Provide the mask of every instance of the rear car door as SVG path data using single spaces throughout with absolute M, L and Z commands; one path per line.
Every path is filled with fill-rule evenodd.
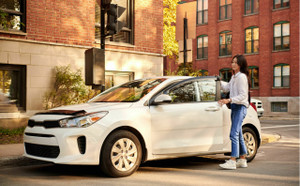
M 213 152 L 221 150 L 223 143 L 223 137 L 222 112 L 217 103 L 217 94 L 216 81 L 212 78 L 197 78 L 190 80 L 185 80 L 176 84 L 172 87 L 166 89 L 161 93 L 170 95 L 172 99 L 171 103 L 156 105 L 150 105 L 150 109 L 152 126 L 152 138 L 153 154 L 177 154 L 186 153 Z

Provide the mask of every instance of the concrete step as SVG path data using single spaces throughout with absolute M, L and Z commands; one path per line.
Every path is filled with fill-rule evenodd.
M 1 103 L 0 106 L 0 113 L 12 113 L 19 112 L 19 111 L 18 107 L 14 104 L 8 104 L 10 103 L 5 104 Z

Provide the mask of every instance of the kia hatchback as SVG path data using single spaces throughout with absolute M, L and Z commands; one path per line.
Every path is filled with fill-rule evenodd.
M 61 107 L 37 114 L 30 118 L 24 135 L 25 157 L 62 164 L 98 165 L 105 174 L 114 177 L 128 176 L 135 172 L 142 162 L 153 160 L 191 156 L 198 156 L 212 154 L 228 154 L 232 150 L 229 135 L 231 125 L 230 114 L 231 110 L 226 105 L 220 106 L 217 101 L 221 99 L 220 82 L 217 77 L 155 77 L 135 80 L 107 90 L 92 99 L 88 103 Z M 250 106 L 243 124 L 243 133 L 248 152 L 248 161 L 253 160 L 261 143 L 260 126 L 256 111 Z

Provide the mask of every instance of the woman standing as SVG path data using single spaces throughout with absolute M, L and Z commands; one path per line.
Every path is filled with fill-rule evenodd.
M 242 130 L 242 124 L 245 117 L 247 113 L 247 108 L 249 107 L 248 96 L 248 73 L 249 75 L 247 61 L 243 55 L 237 55 L 232 58 L 232 63 L 231 61 L 233 71 L 233 75 L 229 83 L 221 82 L 221 88 L 226 92 L 230 92 L 230 99 L 223 99 L 219 101 L 220 104 L 224 104 L 231 103 L 231 122 L 232 122 L 230 134 L 231 146 L 231 158 L 223 164 L 218 165 L 225 169 L 235 169 L 239 167 L 247 168 L 247 159 L 246 161 L 247 150 L 244 141 Z

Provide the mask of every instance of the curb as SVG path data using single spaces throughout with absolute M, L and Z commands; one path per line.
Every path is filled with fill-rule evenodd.
M 269 116 L 271 117 L 265 116 L 263 116 L 258 119 L 260 120 L 284 120 L 297 121 L 298 120 L 299 122 L 300 118 L 292 117 L 273 117 Z
M 262 145 L 265 144 L 274 142 L 278 141 L 281 137 L 280 135 L 276 134 L 264 134 L 263 132 L 262 137 Z
M 9 157 L 4 157 L 0 158 L 0 170 L 2 169 L 16 167 L 25 166 L 40 165 L 45 164 L 49 164 L 49 162 L 46 162 L 32 159 L 24 157 L 25 156 L 11 156 Z

